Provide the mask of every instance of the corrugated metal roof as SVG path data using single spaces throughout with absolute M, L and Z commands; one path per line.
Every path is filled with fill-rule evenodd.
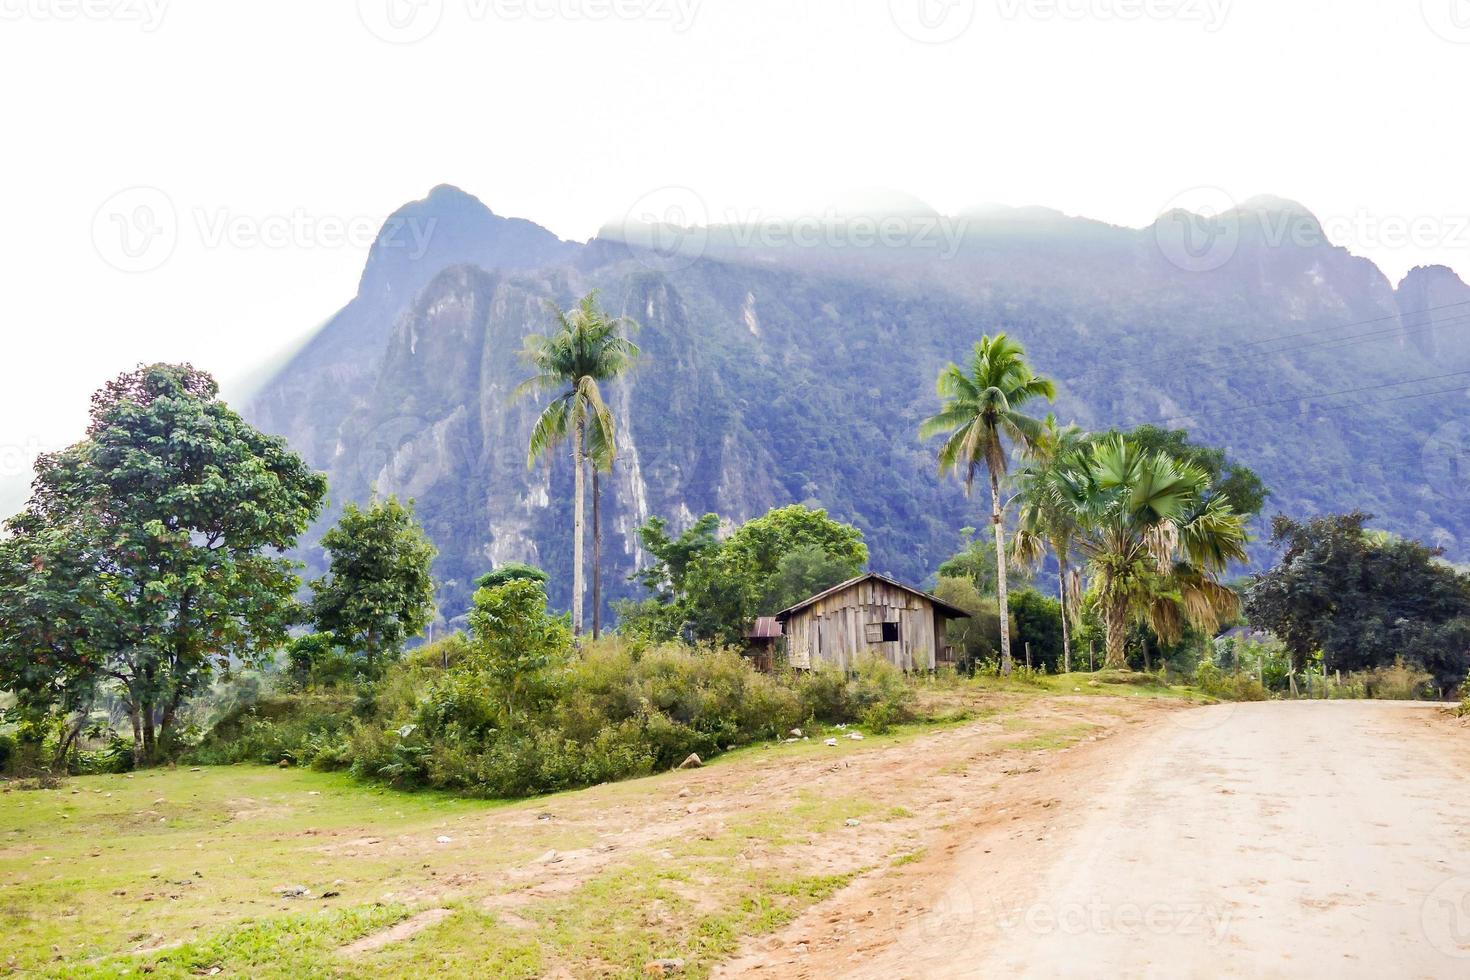
M 774 616 L 757 618 L 754 624 L 746 636 L 750 639 L 767 639 L 778 638 L 783 635 L 783 629 L 781 624 Z
M 926 592 L 904 584 L 879 573 L 869 572 L 832 587 L 776 614 L 776 618 L 783 622 L 791 615 L 826 597 L 848 589 L 870 579 L 875 579 L 902 590 L 921 597 L 934 604 L 937 609 L 951 618 L 970 618 L 970 614 Z

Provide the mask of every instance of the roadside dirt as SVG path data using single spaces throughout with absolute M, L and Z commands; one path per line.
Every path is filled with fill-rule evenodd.
M 1341 701 L 1225 705 L 1168 712 L 1132 702 L 1114 736 L 1046 756 L 1031 770 L 1010 778 L 980 778 L 956 792 L 934 846 L 916 863 L 867 877 L 812 910 L 774 937 L 752 939 L 716 976 L 803 978 L 1066 976 L 1192 977 L 1320 975 L 1438 977 L 1470 974 L 1470 730 L 1432 705 Z
M 977 706 L 984 718 L 886 745 L 841 740 L 835 749 L 809 742 L 801 752 L 774 749 L 765 757 L 751 753 L 728 763 L 666 775 L 655 785 L 615 784 L 487 814 L 442 829 L 469 858 L 453 874 L 438 873 L 394 894 L 394 899 L 434 905 L 467 899 L 479 902 L 517 931 L 536 928 L 525 908 L 571 894 L 608 869 L 641 856 L 665 861 L 677 842 L 714 838 L 732 828 L 780 815 L 812 801 L 860 800 L 870 815 L 818 833 L 795 828 L 794 839 L 773 842 L 751 833 L 736 858 L 743 868 L 767 868 L 791 875 L 859 874 L 857 881 L 821 907 L 839 920 L 874 883 L 913 891 L 912 914 L 917 914 L 924 885 L 966 839 L 965 826 L 1012 819 L 1051 814 L 1060 772 L 1089 773 L 1085 761 L 1146 722 L 1188 710 L 1169 700 L 995 694 Z M 548 851 L 510 868 L 482 869 L 470 858 L 482 843 L 554 833 L 588 842 L 583 846 Z M 319 850 L 340 858 L 365 853 L 415 859 L 440 849 L 434 837 L 354 838 L 324 843 Z M 862 927 L 878 938 L 908 926 L 908 916 L 894 916 L 892 903 L 874 904 Z M 794 948 L 799 936 L 765 939 L 757 954 Z M 355 944 L 369 950 L 405 938 L 389 930 Z M 918 856 L 909 864 L 894 866 L 902 855 Z

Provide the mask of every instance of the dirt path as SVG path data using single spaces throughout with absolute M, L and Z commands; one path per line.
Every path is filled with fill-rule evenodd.
M 951 844 L 899 874 L 866 881 L 811 911 L 766 948 L 752 948 L 722 971 L 725 976 L 872 977 L 1131 976 L 1470 976 L 1470 733 L 1432 706 L 1369 702 L 1277 702 L 1213 707 L 1162 715 L 1096 745 L 1082 747 L 1030 777 L 1021 796 L 964 814 L 949 829 Z

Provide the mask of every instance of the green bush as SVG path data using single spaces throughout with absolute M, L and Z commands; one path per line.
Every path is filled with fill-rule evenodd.
M 1226 671 L 1207 658 L 1199 664 L 1196 671 L 1195 682 L 1200 691 L 1212 697 L 1233 701 L 1259 701 L 1268 699 L 1269 694 L 1258 679 L 1239 670 Z

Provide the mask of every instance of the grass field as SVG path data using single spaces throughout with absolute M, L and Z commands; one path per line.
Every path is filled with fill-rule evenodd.
M 0 796 L 0 923 L 6 937 L 0 971 L 71 977 L 232 975 L 257 977 L 538 976 L 632 976 L 659 957 L 684 960 L 686 975 L 698 976 L 735 950 L 742 937 L 768 933 L 861 875 L 904 864 L 922 851 L 953 809 L 954 785 L 976 794 L 971 805 L 984 806 L 985 779 L 1001 781 L 1016 757 L 1037 757 L 1107 733 L 1158 700 L 1189 697 L 1189 691 L 1128 684 L 1088 685 L 1088 674 L 1035 685 L 996 682 L 936 689 L 924 694 L 955 710 L 950 721 L 826 747 L 820 739 L 742 749 L 708 767 L 509 804 L 376 789 L 339 774 L 250 766 L 167 770 L 69 779 L 57 790 L 6 789 Z M 1136 695 L 1121 699 L 1076 697 L 1078 693 Z

